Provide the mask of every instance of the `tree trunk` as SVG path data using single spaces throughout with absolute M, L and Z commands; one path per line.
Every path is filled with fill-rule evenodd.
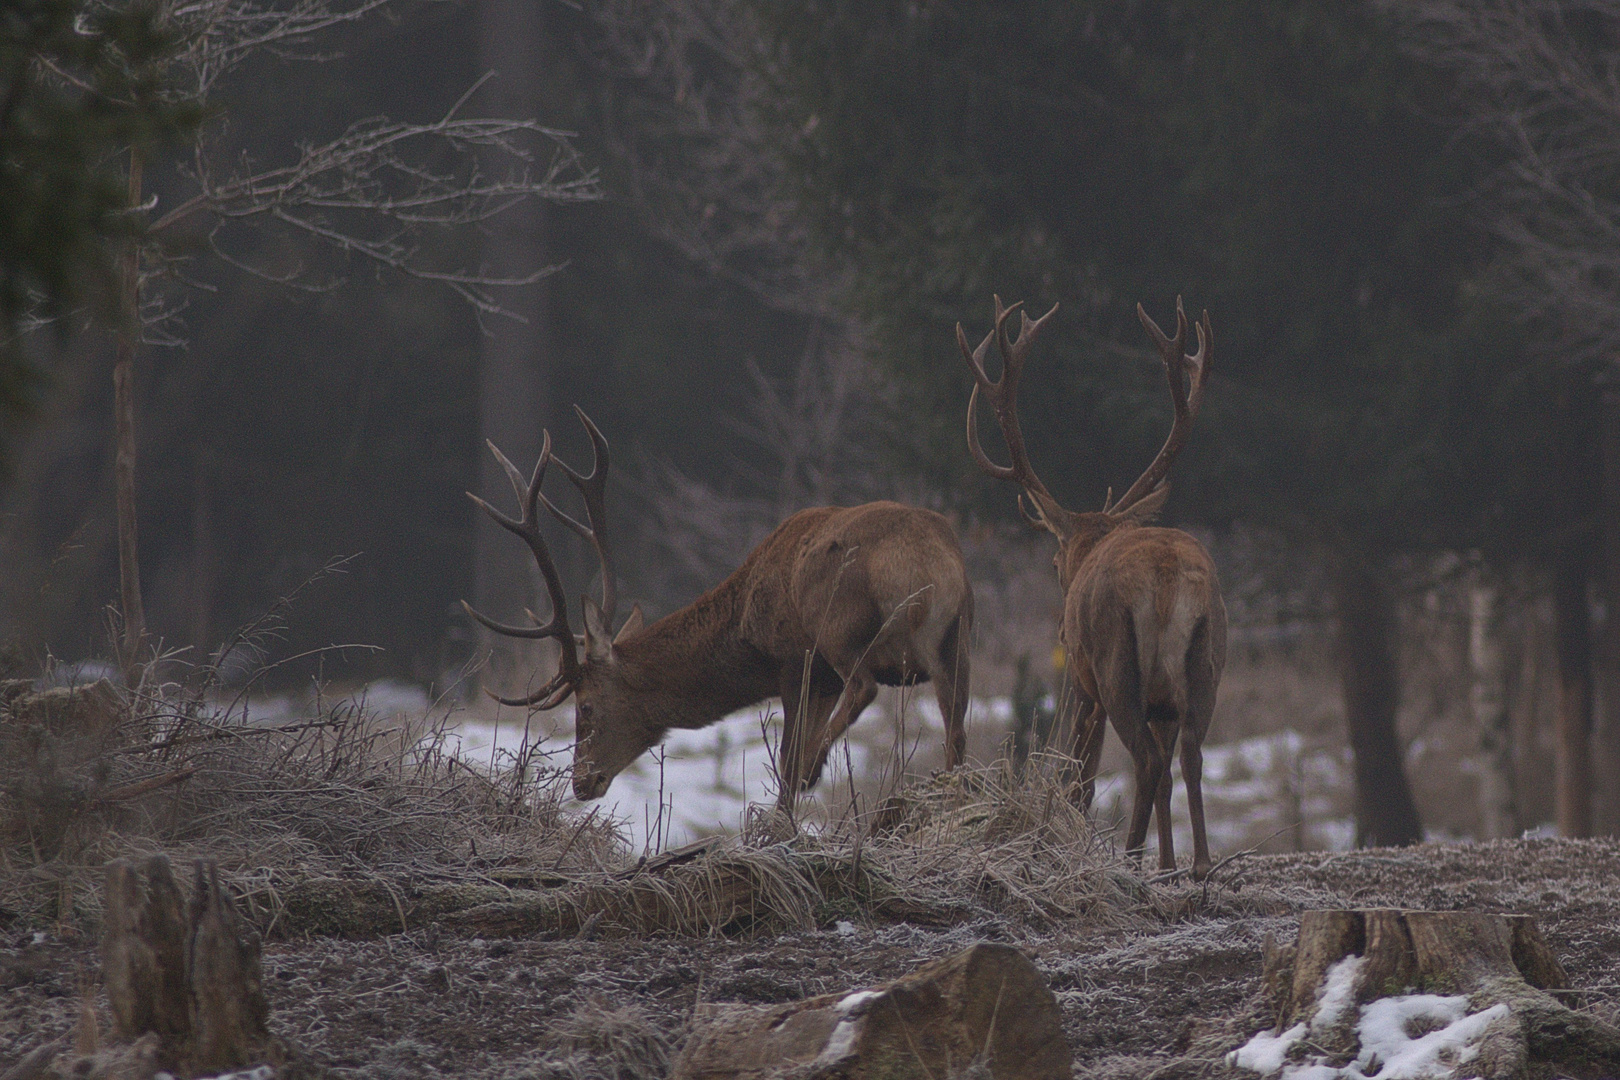
M 1593 718 L 1593 690 L 1591 617 L 1587 594 L 1588 564 L 1584 543 L 1573 542 L 1564 544 L 1555 565 L 1554 583 L 1555 641 L 1558 670 L 1557 719 L 1555 755 L 1555 812 L 1559 835 L 1566 837 L 1591 836 L 1590 741 Z
M 133 686 L 139 681 L 140 653 L 145 637 L 144 611 L 139 572 L 135 475 L 136 467 L 134 357 L 141 336 L 139 245 L 132 239 L 124 256 L 120 284 L 121 309 L 114 368 L 116 452 L 114 457 L 123 635 L 121 646 L 127 681 Z M 143 165 L 139 150 L 132 150 L 128 182 L 129 205 L 132 211 L 141 204 Z
M 1395 609 L 1387 585 L 1359 552 L 1343 552 L 1338 559 L 1335 584 L 1339 632 L 1340 677 L 1356 784 L 1357 843 L 1361 846 L 1400 846 L 1420 842 L 1423 832 L 1404 769 L 1404 754 L 1396 731 L 1399 685 L 1395 641 Z
M 1480 839 L 1513 838 L 1521 832 L 1515 799 L 1513 730 L 1508 705 L 1506 666 L 1502 638 L 1501 591 L 1487 566 L 1475 566 L 1469 585 L 1469 631 L 1470 707 L 1480 750 L 1476 758 L 1479 787 Z
M 8 1075 L 56 1077 L 150 1077 L 164 1072 L 185 1077 L 268 1074 L 291 1077 L 310 1074 L 308 1059 L 293 1045 L 269 1031 L 269 1012 L 261 967 L 259 936 L 240 919 L 214 865 L 199 862 L 190 904 L 186 904 L 166 856 L 156 855 L 139 867 L 124 859 L 107 865 L 101 971 L 113 1020 L 111 1038 L 105 1047 L 92 1010 L 77 1032 L 74 1048 L 51 1065 L 43 1053 L 32 1059 L 35 1071 Z M 252 1072 L 235 1072 L 258 1064 Z
M 1606 616 L 1603 635 L 1601 692 L 1603 701 L 1603 722 L 1590 739 L 1591 777 L 1607 781 L 1591 789 L 1591 822 L 1594 833 L 1620 833 L 1620 730 L 1620 389 L 1606 388 L 1602 395 L 1600 422 L 1601 467 L 1599 521 L 1604 559 L 1603 580 Z
M 192 564 L 189 629 L 195 663 L 205 663 L 209 658 L 213 632 L 211 619 L 216 591 L 216 556 L 213 533 L 212 486 L 209 470 L 210 461 L 205 451 L 199 449 L 194 460 L 192 531 Z
M 1304 911 L 1296 945 L 1279 947 L 1267 936 L 1263 980 L 1279 1021 L 1273 1033 L 1262 1033 L 1227 1057 L 1227 1064 L 1272 1075 L 1286 1059 L 1303 1075 L 1459 1075 L 1505 1080 L 1544 1075 L 1610 1076 L 1620 1064 L 1620 1029 L 1592 1015 L 1568 1008 L 1547 991 L 1567 990 L 1569 982 L 1560 962 L 1530 916 L 1459 911 L 1343 910 Z M 1451 1044 L 1452 1054 L 1425 1062 L 1419 1040 L 1445 1028 L 1448 1034 L 1431 1040 Z M 1404 1066 L 1391 1059 L 1406 1056 Z
M 514 498 L 506 474 L 483 443 L 492 441 L 523 471 L 532 468 L 539 454 L 543 429 L 551 422 L 547 329 L 547 284 L 543 281 L 499 297 L 502 305 L 519 317 L 485 316 L 479 375 L 478 492 L 494 506 L 512 508 Z M 481 0 L 479 49 L 482 69 L 495 73 L 481 92 L 491 97 L 491 115 L 524 117 L 538 114 L 545 6 L 530 0 Z M 526 548 L 475 508 L 474 604 L 479 610 L 506 621 L 521 622 L 525 607 L 545 617 L 544 604 Z M 490 224 L 483 249 L 487 273 L 497 277 L 522 277 L 545 266 L 544 209 L 539 200 L 523 200 Z M 496 636 L 478 626 L 482 653 L 491 657 L 481 681 L 488 688 L 509 691 L 526 690 L 537 651 L 533 646 Z M 561 569 L 569 564 L 564 551 L 553 552 Z

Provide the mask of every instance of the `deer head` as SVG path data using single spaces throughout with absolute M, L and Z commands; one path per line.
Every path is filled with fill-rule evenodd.
M 541 455 L 528 481 L 492 442 L 487 444 L 505 470 L 519 499 L 520 517 L 512 519 L 469 491 L 469 496 L 501 526 L 524 540 L 534 557 L 547 590 L 552 613 L 545 621 L 529 611 L 530 626 L 514 626 L 497 622 L 462 602 L 467 614 L 497 634 L 524 639 L 554 639 L 560 655 L 556 674 L 534 694 L 520 698 L 491 697 L 505 705 L 554 709 L 572 694 L 576 704 L 573 787 L 577 799 L 601 798 L 616 775 L 663 737 L 665 725 L 657 723 L 655 704 L 632 692 L 617 651 L 618 642 L 642 628 L 641 608 L 635 607 L 616 637 L 610 633 L 616 606 L 616 588 L 605 511 L 606 476 L 610 462 L 608 444 L 594 423 L 576 405 L 575 410 L 593 445 L 593 470 L 585 476 L 554 456 L 549 431 L 544 433 Z M 577 639 L 568 622 L 568 606 L 559 575 L 539 526 L 538 515 L 541 506 L 595 548 L 602 571 L 602 601 L 583 596 L 584 635 Z M 547 467 L 554 461 L 584 498 L 588 526 L 561 511 L 542 491 Z
M 967 436 L 970 452 L 981 469 L 994 478 L 1013 481 L 1023 488 L 1019 503 L 1030 522 L 1051 532 L 1060 542 L 1054 561 L 1065 593 L 1084 559 L 1102 538 L 1122 525 L 1149 521 L 1162 507 L 1168 493 L 1165 476 L 1184 445 L 1202 401 L 1205 380 L 1211 369 L 1212 330 L 1207 310 L 1194 326 L 1199 344 L 1197 354 L 1184 353 L 1189 324 L 1179 296 L 1176 303 L 1177 331 L 1174 338 L 1167 337 L 1139 303 L 1137 315 L 1161 354 L 1175 411 L 1171 432 L 1154 460 L 1117 502 L 1109 496 L 1101 512 L 1076 512 L 1061 507 L 1035 472 L 1028 457 L 1017 414 L 1017 391 L 1029 349 L 1058 306 L 1032 322 L 1019 302 L 1004 308 L 998 296 L 994 297 L 994 327 L 976 349 L 971 349 L 961 324 L 956 327 L 957 343 L 975 381 L 967 413 Z M 1011 459 L 1009 466 L 996 465 L 983 450 L 978 437 L 977 406 L 981 391 L 993 408 Z M 991 381 L 986 370 L 987 353 L 993 339 L 1002 358 L 1001 379 Z M 1017 336 L 1009 336 L 1007 323 L 1015 312 L 1021 318 Z M 1033 510 L 1023 509 L 1026 495 Z

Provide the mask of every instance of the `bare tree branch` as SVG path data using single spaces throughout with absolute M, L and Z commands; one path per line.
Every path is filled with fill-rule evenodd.
M 1480 184 L 1480 221 L 1504 243 L 1506 255 L 1492 284 L 1523 316 L 1554 328 L 1565 361 L 1614 363 L 1620 352 L 1620 85 L 1620 0 L 1418 0 L 1386 7 L 1408 27 L 1407 48 L 1417 56 L 1457 76 L 1460 109 L 1470 129 L 1491 139 L 1507 153 L 1508 165 Z
M 355 255 L 407 275 L 445 284 L 483 313 L 505 313 L 490 290 L 532 284 L 560 268 L 546 265 L 519 276 L 491 275 L 478 268 L 436 266 L 424 252 L 423 230 L 450 230 L 486 223 L 526 197 L 573 203 L 601 198 L 597 175 L 581 159 L 568 133 L 525 120 L 457 119 L 453 111 L 431 124 L 406 124 L 380 119 L 361 121 L 330 143 L 300 148 L 299 160 L 292 165 L 215 179 L 205 152 L 199 149 L 192 173 L 199 193 L 156 220 L 149 229 L 155 239 L 199 216 L 210 216 L 225 224 L 277 224 L 347 255 Z M 284 284 L 323 288 L 304 279 L 302 271 L 278 272 L 243 261 L 220 245 L 218 227 L 209 233 L 216 253 L 234 266 Z M 525 142 L 550 144 L 550 159 L 538 168 Z M 501 175 L 488 175 L 478 163 L 505 158 L 511 165 Z M 451 160 L 453 170 L 431 164 Z
M 603 0 L 590 9 L 598 28 L 596 59 L 603 72 L 626 87 L 604 121 L 603 136 L 610 151 L 627 166 L 630 199 L 656 234 L 719 278 L 744 287 L 773 308 L 832 319 L 839 273 L 816 258 L 789 188 L 784 154 L 800 132 L 770 110 L 763 37 L 750 6 L 735 0 Z
M 267 265 L 232 243 L 242 227 L 279 230 L 333 252 L 448 287 L 482 314 L 506 314 L 498 290 L 533 284 L 560 268 L 540 265 L 520 274 L 494 274 L 479 266 L 448 262 L 453 244 L 432 238 L 487 224 L 521 201 L 579 202 L 601 198 L 599 175 L 582 160 L 571 134 L 524 118 L 462 117 L 462 108 L 491 75 L 483 76 L 435 122 L 411 123 L 382 118 L 361 119 L 328 143 L 299 145 L 292 163 L 263 169 L 246 159 L 223 166 L 216 142 L 199 138 L 186 174 L 195 192 L 148 224 L 140 262 L 143 287 L 163 281 L 185 284 L 171 239 L 183 230 L 195 230 L 228 265 L 290 287 L 321 292 L 342 282 L 339 274 L 317 275 L 301 262 L 291 270 Z M 220 80 L 256 53 L 313 61 L 330 58 L 329 31 L 377 14 L 399 0 L 171 0 L 164 16 L 184 45 L 156 78 L 159 95 L 207 107 Z M 101 8 L 116 14 L 129 0 L 93 0 Z M 143 311 L 164 320 L 170 308 L 143 305 Z M 164 341 L 172 331 L 151 323 L 147 332 Z M 74 83 L 75 73 L 52 69 L 55 77 Z

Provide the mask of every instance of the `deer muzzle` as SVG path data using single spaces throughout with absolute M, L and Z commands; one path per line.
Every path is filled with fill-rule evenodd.
M 576 767 L 572 780 L 575 797 L 582 801 L 589 801 L 601 798 L 607 791 L 611 782 L 612 777 L 600 769 Z

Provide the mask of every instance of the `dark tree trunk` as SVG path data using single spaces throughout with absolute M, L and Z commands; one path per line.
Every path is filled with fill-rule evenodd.
M 1555 754 L 1555 811 L 1559 835 L 1566 837 L 1584 837 L 1592 835 L 1590 745 L 1593 716 L 1592 640 L 1587 588 L 1589 566 L 1585 542 L 1565 542 L 1558 556 L 1554 578 L 1555 640 L 1558 666 L 1557 724 Z
M 1344 552 L 1338 559 L 1335 584 L 1339 632 L 1339 659 L 1342 690 L 1355 776 L 1357 841 L 1360 846 L 1403 846 L 1421 841 L 1423 832 L 1404 769 L 1404 755 L 1396 729 L 1399 683 L 1395 643 L 1396 624 L 1394 602 L 1387 585 L 1358 552 Z
M 1599 523 L 1604 560 L 1603 583 L 1606 615 L 1601 653 L 1602 675 L 1603 723 L 1590 740 L 1592 823 L 1594 833 L 1620 834 L 1620 390 L 1610 386 L 1602 392 L 1600 419 L 1600 441 L 1601 463 Z
M 115 390 L 115 483 L 123 638 L 120 645 L 129 685 L 136 685 L 141 667 L 140 655 L 145 636 L 144 609 L 139 571 L 136 489 L 135 383 L 134 358 L 142 333 L 140 309 L 140 258 L 138 245 L 132 240 L 122 262 L 120 289 L 121 312 L 113 374 Z M 142 190 L 142 162 L 139 151 L 132 150 L 128 181 L 129 204 L 132 208 L 140 205 Z
M 507 291 L 497 299 L 518 318 L 485 315 L 479 378 L 480 433 L 478 491 L 496 507 L 515 509 L 511 485 L 484 443 L 493 441 L 521 470 L 531 470 L 539 454 L 543 429 L 551 423 L 547 330 L 547 286 L 545 282 Z M 490 116 L 533 117 L 540 112 L 544 5 L 533 0 L 480 0 L 480 67 L 495 74 L 480 93 L 489 96 Z M 485 515 L 469 506 L 475 522 L 474 604 L 479 610 L 509 622 L 522 622 L 525 607 L 545 618 L 544 600 L 535 588 L 534 572 L 527 549 Z M 525 199 L 489 224 L 484 246 L 485 270 L 494 277 L 521 278 L 545 266 L 543 205 Z M 475 628 L 480 632 L 481 652 L 491 657 L 481 682 L 492 689 L 519 690 L 527 684 L 534 648 Z M 555 552 L 560 567 L 566 568 L 565 551 Z
M 204 450 L 198 449 L 193 465 L 192 562 L 189 631 L 196 662 L 201 663 L 207 661 L 212 643 L 212 616 L 216 587 L 216 558 L 213 533 L 212 486 L 209 474 L 209 458 Z

